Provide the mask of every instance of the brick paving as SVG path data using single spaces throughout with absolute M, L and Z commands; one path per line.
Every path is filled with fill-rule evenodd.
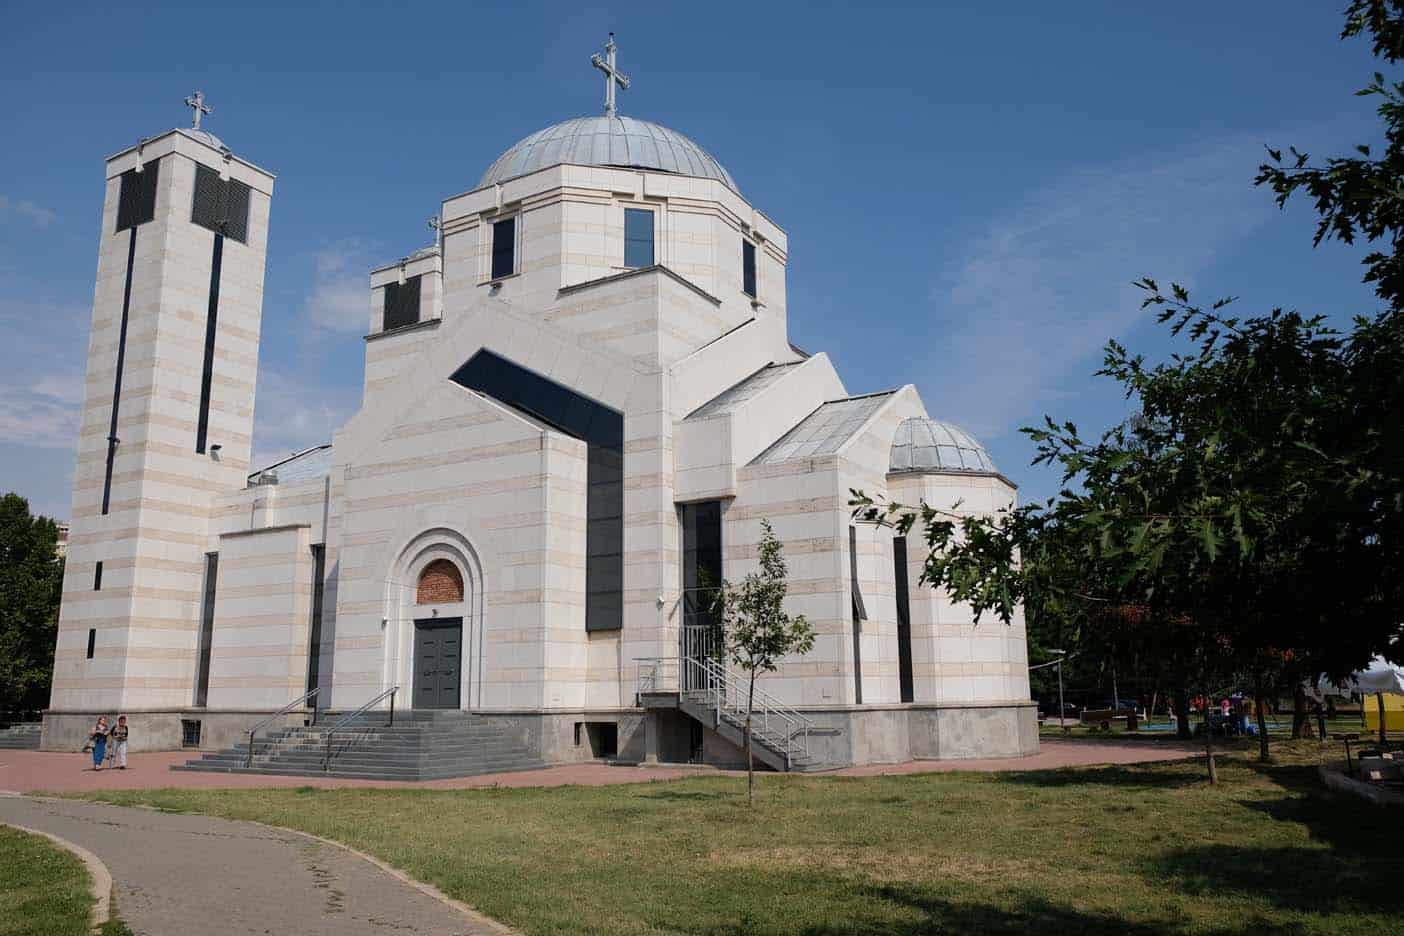
M 321 788 L 360 787 L 453 789 L 491 787 L 549 787 L 565 785 L 597 786 L 679 779 L 683 777 L 725 775 L 736 772 L 681 765 L 638 767 L 591 762 L 529 771 L 417 782 L 291 777 L 170 771 L 169 767 L 184 763 L 195 756 L 191 751 L 131 754 L 129 770 L 92 772 L 90 757 L 74 753 L 0 751 L 0 791 L 69 793 L 102 790 L 172 788 L 235 789 L 311 786 Z M 854 776 L 888 775 L 969 771 L 1035 770 L 1107 764 L 1127 764 L 1188 758 L 1201 752 L 1198 746 L 1170 741 L 1123 742 L 1043 740 L 1039 754 L 1023 758 L 912 762 L 844 768 L 823 775 Z

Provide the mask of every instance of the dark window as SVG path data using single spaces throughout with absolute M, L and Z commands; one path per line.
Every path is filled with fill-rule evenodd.
M 217 330 L 223 247 L 226 236 L 217 232 L 212 242 L 211 276 L 208 297 L 203 363 L 195 449 L 197 453 L 204 454 L 206 450 L 210 407 L 213 387 L 212 383 L 215 346 Z
M 722 577 L 721 501 L 707 501 L 682 505 L 679 509 L 683 540 L 682 549 L 683 619 L 684 626 L 716 625 L 720 623 L 713 606 L 713 601 Z
M 499 279 L 512 275 L 515 270 L 515 218 L 509 218 L 492 224 L 492 252 L 491 279 Z
M 199 638 L 199 652 L 195 688 L 194 704 L 198 706 L 207 705 L 208 684 L 210 665 L 210 658 L 218 567 L 218 552 L 210 552 L 205 555 L 205 576 Z
M 313 561 L 312 601 L 310 627 L 308 671 L 306 688 L 309 693 L 319 687 L 319 673 L 322 633 L 325 563 L 325 545 L 320 543 L 311 545 Z M 313 708 L 322 700 L 314 698 L 311 703 Z
M 96 591 L 101 589 L 102 584 L 103 562 L 98 560 L 95 565 L 93 590 Z
M 623 537 L 623 414 L 484 349 L 478 352 L 452 375 L 451 380 L 521 411 L 587 444 L 587 535 L 586 544 L 587 630 L 616 630 L 622 628 L 623 582 L 622 569 Z
M 143 165 L 142 171 L 128 170 L 121 175 L 118 211 L 115 231 L 121 231 L 152 221 L 154 217 L 156 189 L 159 176 L 159 161 L 153 161 Z
M 242 243 L 247 241 L 250 197 L 250 187 L 234 179 L 221 180 L 216 170 L 197 164 L 192 211 L 192 222 Z
M 182 747 L 199 747 L 201 740 L 201 720 L 181 719 L 182 733 Z
M 383 329 L 385 331 L 417 323 L 420 319 L 421 276 L 414 276 L 406 279 L 403 283 L 397 282 L 388 283 L 384 288 Z
M 86 654 L 87 659 L 94 659 L 96 631 L 94 628 L 90 628 L 88 634 Z
M 654 265 L 654 211 L 642 209 L 625 209 L 625 253 L 624 266 L 632 268 L 642 268 Z
M 749 241 L 743 240 L 742 248 L 743 260 L 743 292 L 753 298 L 757 297 L 756 272 L 756 249 L 754 244 Z
M 906 543 L 905 537 L 896 537 L 893 541 L 894 579 L 897 616 L 900 702 L 908 703 L 914 701 L 914 686 L 912 660 L 912 643 Z
M 851 577 L 851 596 L 853 620 L 853 646 L 855 693 L 855 703 L 861 705 L 863 701 L 862 683 L 861 622 L 868 618 L 859 583 L 858 574 L 856 539 L 856 527 L 850 525 L 849 532 L 850 567 Z

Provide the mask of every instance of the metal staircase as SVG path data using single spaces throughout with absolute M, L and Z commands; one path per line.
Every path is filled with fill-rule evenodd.
M 677 657 L 639 658 L 638 692 L 640 703 L 646 707 L 672 706 L 674 699 L 677 708 L 737 747 L 744 748 L 749 676 L 731 669 L 714 657 L 681 654 Z M 753 754 L 756 760 L 778 771 L 810 771 L 827 767 L 811 753 L 809 742 L 816 725 L 810 719 L 757 686 L 754 692 L 752 723 Z

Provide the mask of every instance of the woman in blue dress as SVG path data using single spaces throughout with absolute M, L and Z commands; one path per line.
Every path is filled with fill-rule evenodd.
M 101 770 L 105 757 L 109 731 L 106 716 L 100 716 L 89 739 L 92 751 L 93 767 L 94 771 Z

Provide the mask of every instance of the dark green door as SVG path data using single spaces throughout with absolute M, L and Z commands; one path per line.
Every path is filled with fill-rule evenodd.
M 447 708 L 456 709 L 460 707 L 462 618 L 437 618 L 415 621 L 415 675 L 413 707 L 421 709 Z

